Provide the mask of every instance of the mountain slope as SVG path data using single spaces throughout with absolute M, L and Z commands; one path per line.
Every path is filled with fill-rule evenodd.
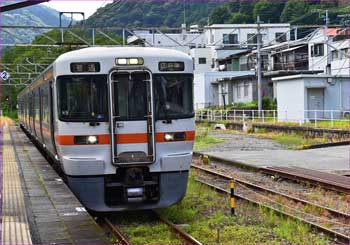
M 0 24 L 3 25 L 26 26 L 59 26 L 59 12 L 55 10 L 44 5 L 35 5 L 28 7 L 19 9 L 6 12 L 0 14 Z M 9 44 L 18 43 L 24 43 L 29 42 L 33 40 L 35 36 L 42 32 L 44 30 L 20 29 L 6 29 L 6 31 L 1 30 L 1 43 Z M 65 15 L 62 22 L 64 26 L 68 25 L 70 21 Z M 1 5 L 6 5 L 11 3 L 9 0 L 4 3 L 3 1 Z
M 186 24 L 197 24 L 206 25 L 207 23 L 210 12 L 216 7 L 221 5 L 226 1 L 220 0 L 203 0 L 199 1 L 179 0 L 166 1 L 164 0 L 144 0 L 140 1 L 130 0 L 121 0 L 108 4 L 104 8 L 97 9 L 99 10 L 86 21 L 89 26 L 99 26 L 140 27 L 158 27 L 162 26 L 173 27 L 180 27 L 184 20 L 184 15 L 186 19 Z

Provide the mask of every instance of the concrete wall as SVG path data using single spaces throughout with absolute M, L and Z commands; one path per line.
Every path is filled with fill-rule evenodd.
M 315 77 L 308 76 L 304 77 L 295 77 L 288 78 L 275 82 L 277 91 L 278 117 L 279 121 L 303 121 L 308 119 L 313 120 L 312 113 L 303 112 L 308 110 L 308 89 L 317 88 L 322 88 L 324 92 L 324 112 L 316 115 L 321 119 L 342 118 L 343 114 L 339 111 L 350 111 L 350 78 L 344 78 L 334 77 L 330 78 L 313 76 Z
M 202 73 L 207 72 L 212 70 L 211 66 L 213 61 L 212 60 L 212 49 L 210 48 L 195 48 L 190 50 L 190 55 L 194 60 L 194 72 L 197 73 Z M 206 64 L 199 64 L 199 58 L 206 58 Z
M 276 83 L 277 97 L 278 121 L 297 121 L 304 120 L 304 116 L 303 112 L 305 107 L 305 92 L 304 83 L 302 78 L 298 79 L 278 82 Z

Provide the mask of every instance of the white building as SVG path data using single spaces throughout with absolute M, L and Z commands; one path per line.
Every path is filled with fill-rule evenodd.
M 207 26 L 204 33 L 206 37 L 207 42 L 207 46 L 214 46 L 218 48 L 226 47 L 247 48 L 251 48 L 256 47 L 257 43 L 257 32 L 258 24 L 212 24 L 214 25 Z M 263 46 L 275 44 L 289 40 L 290 40 L 290 24 L 261 24 L 261 30 L 262 40 Z
M 309 70 L 313 71 L 318 70 L 324 71 L 324 73 L 327 73 L 327 69 L 330 74 L 335 75 L 350 75 L 350 28 L 329 28 L 326 35 L 324 28 L 319 28 L 313 35 L 310 39 L 309 44 Z M 328 45 L 326 43 L 327 38 L 329 38 Z
M 194 88 L 195 109 L 199 109 L 204 108 L 209 106 L 223 104 L 223 97 L 224 95 L 226 104 L 230 104 L 234 102 L 233 99 L 233 94 L 236 90 L 231 87 L 230 88 L 224 84 L 220 82 L 222 79 L 236 77 L 252 75 L 255 73 L 251 71 L 233 72 L 222 72 L 208 71 L 210 72 L 195 73 L 194 78 Z M 242 99 L 247 99 L 249 95 L 242 92 Z M 253 88 L 245 88 L 250 90 Z
M 249 102 L 257 97 L 257 89 L 254 89 L 254 85 L 252 79 L 239 81 L 240 77 L 248 75 L 251 77 L 255 75 L 255 67 L 249 67 L 247 53 L 256 48 L 257 44 L 258 24 L 216 24 L 204 27 L 203 31 L 199 31 L 198 26 L 192 27 L 188 32 L 183 24 L 181 33 L 154 33 L 154 31 L 141 31 L 135 32 L 135 36 L 128 37 L 128 44 L 141 44 L 147 46 L 152 46 L 177 49 L 187 53 L 193 58 L 195 77 L 194 75 L 195 107 L 200 108 L 211 105 L 223 105 L 223 100 L 221 99 L 218 79 L 223 78 L 236 78 L 235 84 L 231 85 L 227 85 L 227 104 L 238 102 Z M 272 45 L 284 42 L 290 40 L 290 33 L 291 29 L 290 24 L 261 24 L 262 46 Z M 239 96 L 241 87 L 243 90 L 243 96 Z
M 197 25 L 191 26 L 189 31 L 186 30 L 186 26 L 183 25 L 180 33 L 165 33 L 158 30 L 151 29 L 149 30 L 139 30 L 133 31 L 134 35 L 127 38 L 127 43 L 129 44 L 149 46 L 165 48 L 175 49 L 189 54 L 190 49 L 196 47 L 205 47 L 206 41 L 205 36 L 201 30 L 200 31 Z
M 280 77 L 271 79 L 275 82 L 277 91 L 278 113 L 278 121 L 288 121 L 301 122 L 323 119 L 342 118 L 349 115 L 350 107 L 350 76 L 341 76 L 313 74 L 314 75 L 299 74 L 301 75 L 288 76 Z

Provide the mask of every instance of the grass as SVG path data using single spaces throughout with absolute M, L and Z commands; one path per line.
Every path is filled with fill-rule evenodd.
M 263 134 L 253 134 L 255 135 L 273 139 L 279 143 L 285 146 L 289 149 L 302 149 L 307 146 L 317 144 L 328 142 L 326 138 L 306 138 L 302 136 L 294 134 L 287 134 L 269 133 L 265 133 Z
M 195 151 L 196 150 L 203 150 L 211 147 L 219 143 L 224 142 L 224 140 L 222 139 L 210 136 L 209 137 L 209 132 L 211 130 L 207 127 L 197 127 L 196 132 L 196 138 L 194 146 Z
M 131 244 L 181 244 L 182 240 L 176 234 L 172 232 L 166 224 L 161 223 L 157 220 L 151 220 L 155 217 L 150 213 L 139 211 L 132 212 L 126 212 L 114 214 L 114 218 L 113 219 L 118 221 L 118 225 L 121 229 L 123 233 L 127 236 Z M 117 240 L 112 243 L 118 244 Z
M 181 227 L 204 244 L 282 244 L 296 243 L 301 244 L 328 244 L 330 243 L 325 237 L 311 232 L 310 227 L 301 223 L 288 218 L 283 218 L 271 211 L 251 205 L 245 202 L 237 202 L 236 208 L 237 216 L 230 216 L 229 201 L 227 196 L 220 195 L 208 187 L 196 182 L 192 174 L 189 179 L 188 190 L 186 196 L 180 203 L 169 208 L 161 210 L 161 213 L 175 223 L 188 225 Z
M 312 122 L 304 123 L 301 124 L 296 122 L 278 122 L 272 118 L 272 115 L 271 118 L 266 118 L 263 120 L 259 118 L 251 119 L 247 119 L 247 117 L 244 121 L 248 123 L 261 123 L 275 125 L 283 126 L 296 127 L 307 127 L 314 128 L 329 129 L 333 129 L 350 130 L 350 119 L 336 120 L 333 121 L 333 123 L 329 120 L 325 120 L 317 121 L 317 123 L 316 124 Z M 242 123 L 243 119 L 238 117 L 234 120 L 232 118 L 229 120 L 216 120 L 216 121 L 224 124 L 233 121 L 238 123 Z
M 293 134 L 274 132 L 269 132 L 264 129 L 256 129 L 256 132 L 249 132 L 248 135 L 262 138 L 271 139 L 283 145 L 289 149 L 302 149 L 307 148 L 307 146 L 329 142 L 329 139 L 325 138 L 310 138 L 297 134 Z M 223 142 L 224 140 L 208 136 L 210 131 L 209 127 L 205 124 L 197 124 L 197 134 L 195 146 L 195 150 L 209 148 L 214 145 L 218 143 Z M 239 131 L 227 130 L 223 133 L 233 133 L 245 135 L 246 133 Z M 205 128 L 207 130 L 205 134 L 202 132 Z

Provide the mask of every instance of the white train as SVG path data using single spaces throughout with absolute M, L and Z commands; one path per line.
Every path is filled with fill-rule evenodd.
M 132 47 L 115 47 L 111 48 L 93 47 L 70 52 L 63 54 L 30 85 L 25 88 L 18 96 L 19 116 L 20 125 L 45 153 L 53 159 L 62 171 L 70 188 L 87 208 L 94 211 L 116 211 L 167 207 L 180 201 L 185 195 L 195 135 L 195 124 L 193 104 L 193 63 L 191 58 L 184 53 L 167 49 Z

